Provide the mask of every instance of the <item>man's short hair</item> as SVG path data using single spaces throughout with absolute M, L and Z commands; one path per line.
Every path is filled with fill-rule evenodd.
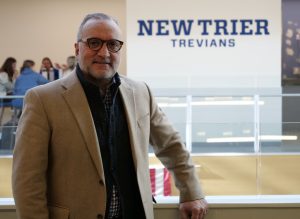
M 80 25 L 77 36 L 77 40 L 78 42 L 81 38 L 82 30 L 84 26 L 88 21 L 93 19 L 98 20 L 109 20 L 113 21 L 118 25 L 119 25 L 118 21 L 114 18 L 106 14 L 102 13 L 94 13 L 86 15 Z

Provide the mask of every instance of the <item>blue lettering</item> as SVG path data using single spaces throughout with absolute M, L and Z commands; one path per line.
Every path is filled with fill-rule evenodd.
M 186 47 L 186 41 L 184 39 L 180 39 L 179 42 L 179 47 Z
M 198 39 L 196 40 L 198 47 L 202 47 L 203 41 L 205 40 L 201 39 L 201 40 Z
M 210 47 L 217 47 L 217 44 L 215 39 L 214 38 L 211 42 Z
M 199 47 L 197 48 L 204 47 L 220 47 L 218 48 L 225 47 L 235 47 L 235 39 L 231 39 L 233 38 L 229 39 L 171 39 L 173 49 L 174 48 L 179 47 L 190 48 Z
M 268 29 L 268 20 L 255 20 L 257 29 L 255 33 L 257 35 L 269 35 L 270 33 Z M 263 33 L 262 31 L 263 29 Z
M 233 39 L 229 39 L 229 47 L 234 47 L 235 45 L 235 40 Z
M 212 24 L 212 20 L 198 20 L 198 24 L 200 27 L 202 23 L 203 25 L 203 30 L 201 34 L 204 35 L 209 35 L 208 31 L 207 30 L 207 24 L 211 25 Z
M 232 25 L 232 33 L 231 31 L 230 35 L 238 35 L 236 28 L 236 23 L 237 25 L 238 20 L 230 20 Z
M 169 24 L 169 21 L 167 20 L 158 20 L 156 21 L 158 30 L 157 31 L 156 35 L 169 35 L 169 30 L 165 30 L 167 25 Z
M 172 46 L 175 47 L 176 43 L 177 40 L 175 39 L 171 39 L 172 43 Z
M 224 35 L 228 35 L 227 26 L 227 21 L 225 20 L 216 20 L 214 21 L 216 25 L 215 32 L 214 34 L 217 35 L 222 35 L 221 30 L 224 30 L 222 31 Z
M 139 26 L 139 31 L 138 35 L 140 36 L 144 36 L 145 34 L 143 30 L 147 31 L 146 32 L 146 35 L 152 35 L 152 29 L 154 20 L 142 21 L 144 20 L 138 20 Z M 147 21 L 147 25 L 146 23 Z
M 194 39 L 189 39 L 188 42 L 188 47 L 194 47 Z
M 251 24 L 254 22 L 251 20 L 240 20 L 241 24 L 241 30 L 240 35 L 251 35 L 253 34 L 253 30 L 249 29 Z
M 198 34 L 203 36 L 210 35 L 223 36 L 248 35 L 270 35 L 269 26 L 269 21 L 265 19 L 239 19 L 241 20 L 234 19 L 230 20 L 220 19 L 214 20 L 197 20 L 197 25 L 200 30 Z M 182 35 L 187 36 L 191 36 L 192 32 L 193 25 L 195 20 L 169 20 L 163 19 L 165 20 L 138 20 L 139 29 L 138 36 L 151 36 L 155 35 L 160 36 L 167 36 L 171 35 L 178 36 Z M 186 42 L 185 47 L 189 45 L 189 42 Z M 181 40 L 181 46 L 184 45 Z M 207 42 L 203 42 L 204 45 Z M 174 43 L 175 46 L 175 40 Z
M 221 38 L 219 41 L 219 45 L 222 46 L 226 47 L 227 40 L 225 39 L 222 40 Z
M 190 35 L 193 22 L 195 21 L 191 20 L 187 20 L 187 24 L 185 21 L 186 20 L 179 20 L 179 22 L 178 24 L 178 20 L 171 20 L 171 24 L 172 23 L 175 35 L 177 35 L 177 36 L 181 34 L 181 33 L 183 29 L 184 35 Z

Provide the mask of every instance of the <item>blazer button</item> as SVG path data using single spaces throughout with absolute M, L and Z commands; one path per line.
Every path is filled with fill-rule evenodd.
M 103 215 L 99 214 L 97 215 L 97 219 L 103 219 Z
M 99 179 L 99 184 L 102 185 L 104 185 L 104 181 L 101 179 L 100 181 Z

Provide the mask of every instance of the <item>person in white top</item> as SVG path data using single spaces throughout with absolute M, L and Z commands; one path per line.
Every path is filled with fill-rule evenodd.
M 11 57 L 8 57 L 4 62 L 0 70 L 0 96 L 5 96 L 12 93 L 13 85 L 13 79 L 15 78 L 16 72 L 16 64 L 17 62 L 15 58 Z

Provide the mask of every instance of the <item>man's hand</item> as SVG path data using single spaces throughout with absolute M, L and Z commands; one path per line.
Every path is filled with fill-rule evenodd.
M 181 203 L 179 208 L 181 217 L 183 219 L 204 219 L 205 214 L 207 214 L 208 210 L 208 205 L 205 199 L 200 199 L 202 200 L 198 200 L 187 202 L 185 202 Z

